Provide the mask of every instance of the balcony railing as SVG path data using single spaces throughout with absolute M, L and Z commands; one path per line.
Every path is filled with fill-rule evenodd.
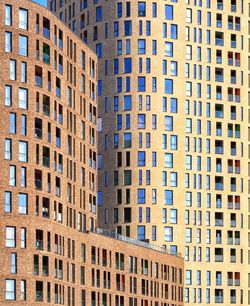
M 215 296 L 215 303 L 223 303 L 223 296 Z
M 43 250 L 43 240 L 36 239 L 36 249 L 39 250 Z
M 215 262 L 223 262 L 223 255 L 215 255 Z

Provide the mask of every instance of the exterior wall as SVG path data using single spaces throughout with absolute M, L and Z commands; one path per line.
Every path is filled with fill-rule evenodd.
M 143 239 L 185 254 L 186 283 L 185 300 L 187 305 L 210 303 L 246 305 L 249 301 L 247 294 L 248 241 L 247 234 L 247 170 L 244 166 L 247 162 L 247 114 L 248 110 L 247 83 L 247 28 L 247 12 L 249 1 L 140 1 L 73 1 L 55 5 L 55 1 L 49 1 L 50 8 L 99 55 L 99 115 L 102 125 L 99 135 L 99 158 L 102 162 L 99 178 L 100 206 L 99 220 L 100 226 L 134 238 Z M 173 80 L 173 92 L 168 93 L 164 87 L 165 79 Z M 124 133 L 131 133 L 132 142 L 131 147 L 125 147 Z M 124 58 L 131 58 L 133 70 L 124 70 Z M 131 109 L 124 109 L 124 97 L 130 95 L 132 102 Z M 138 89 L 138 77 L 145 77 L 145 92 Z M 173 7 L 173 17 L 165 17 L 165 4 Z M 144 39 L 146 46 L 144 55 L 138 49 L 139 39 Z M 146 122 L 144 129 L 138 125 L 138 117 L 145 114 Z M 145 17 L 137 13 L 139 3 L 146 6 Z M 173 43 L 173 55 L 169 55 L 165 47 L 165 42 Z M 145 200 L 141 205 L 138 198 L 139 189 L 145 190 Z M 167 189 L 173 192 L 173 204 L 164 197 Z M 145 163 L 138 164 L 139 151 L 145 151 Z M 171 36 L 171 28 L 173 24 L 178 26 L 178 37 Z M 126 36 L 125 21 L 131 21 L 132 31 Z M 171 145 L 171 138 L 175 134 L 178 138 L 178 146 Z M 168 164 L 165 153 L 172 153 L 173 164 Z M 157 55 L 153 54 L 152 41 L 157 39 Z M 173 128 L 168 127 L 165 115 L 173 119 Z M 171 104 L 171 98 L 178 99 L 178 110 Z M 127 183 L 123 179 L 127 173 L 131 173 L 131 182 Z M 157 5 L 157 15 L 153 16 L 153 5 Z M 119 143 L 114 147 L 114 137 L 119 138 Z M 174 72 L 174 62 L 178 63 L 178 70 Z M 125 48 L 130 40 L 130 52 Z M 156 77 L 156 89 L 151 85 Z M 162 68 L 165 60 L 167 64 L 166 71 Z M 130 78 L 130 88 L 125 88 Z M 168 104 L 163 107 L 164 98 Z M 125 213 L 130 209 L 129 218 Z M 164 36 L 164 23 L 167 29 Z M 162 140 L 166 137 L 166 146 Z M 162 178 L 166 174 L 166 183 Z M 122 43 L 122 50 L 117 47 Z M 123 9 L 118 12 L 118 6 Z M 211 15 L 211 25 L 208 21 Z
M 8 0 L 0 2 L 0 64 L 1 68 L 0 85 L 1 104 L 0 139 L 1 144 L 0 155 L 1 162 L 0 197 L 1 208 L 0 213 L 0 305 L 53 305 L 58 304 L 71 306 L 82 305 L 136 305 L 134 300 L 132 304 L 128 299 L 133 296 L 139 305 L 182 305 L 182 276 L 183 262 L 182 258 L 151 249 L 109 238 L 93 232 L 96 227 L 97 160 L 97 106 L 96 97 L 97 57 L 87 47 L 52 14 L 48 10 L 29 1 L 21 0 Z M 129 256 L 136 256 L 138 261 L 138 273 L 129 272 Z M 159 293 L 145 293 L 143 279 L 159 289 Z M 129 277 L 138 278 L 137 294 L 129 291 Z M 141 269 L 141 259 L 148 260 L 149 272 Z M 22 21 L 20 9 L 27 11 L 28 23 Z M 11 23 L 5 10 L 11 7 Z M 27 55 L 22 42 L 27 37 Z M 119 268 L 115 267 L 118 254 L 121 262 Z M 15 69 L 11 70 L 11 60 L 15 60 Z M 18 93 L 23 93 L 27 90 L 27 100 Z M 15 168 L 15 178 L 9 170 Z M 106 283 L 110 272 L 110 286 Z M 155 274 L 157 263 L 159 273 Z M 9 120 L 15 114 L 15 120 Z M 11 44 L 8 39 L 12 35 Z M 26 67 L 26 73 L 21 69 Z

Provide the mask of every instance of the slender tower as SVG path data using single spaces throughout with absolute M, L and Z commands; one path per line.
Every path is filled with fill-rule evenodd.
M 248 168 L 248 59 L 248 1 L 226 0 L 110 1 L 52 1 L 49 7 L 98 54 L 99 62 L 98 94 L 99 98 L 99 153 L 98 157 L 99 177 L 99 222 L 101 226 L 131 237 L 168 247 L 174 252 L 179 251 L 186 255 L 186 279 L 185 300 L 187 305 L 203 304 L 246 305 L 250 302 L 248 295 Z

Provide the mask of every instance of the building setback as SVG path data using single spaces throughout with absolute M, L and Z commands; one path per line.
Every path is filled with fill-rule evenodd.
M 248 285 L 249 275 L 249 233 L 248 166 L 249 153 L 248 123 L 249 119 L 248 74 L 248 40 L 249 0 L 185 0 L 109 1 L 101 0 L 57 1 L 51 0 L 49 4 L 52 10 L 98 54 L 99 136 L 98 158 L 99 162 L 99 222 L 101 226 L 126 236 L 154 243 L 185 255 L 185 301 L 187 305 L 205 304 L 244 305 L 250 304 Z
M 32 2 L 25 0 L 2 0 L 0 4 L 0 65 L 1 69 L 0 82 L 0 151 L 1 167 L 0 190 L 0 305 L 25 305 L 110 306 L 140 305 L 157 306 L 183 306 L 182 297 L 183 260 L 180 255 L 174 257 L 161 248 L 124 237 L 98 228 L 96 218 L 97 172 L 97 56 L 58 19 L 46 9 Z

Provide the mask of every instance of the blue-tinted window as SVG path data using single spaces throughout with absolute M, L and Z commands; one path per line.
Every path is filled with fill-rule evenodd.
M 118 59 L 114 59 L 114 74 L 118 74 L 119 72 L 119 60 Z
M 165 93 L 168 94 L 173 94 L 173 80 L 169 79 L 165 79 Z
M 173 20 L 173 6 L 171 5 L 165 5 L 165 19 L 169 20 Z
M 126 55 L 129 55 L 130 53 L 130 39 L 127 39 L 126 42 Z
M 138 16 L 141 17 L 145 17 L 146 15 L 146 2 L 138 2 Z
M 146 162 L 146 155 L 145 151 L 138 151 L 138 166 L 145 166 Z
M 117 4 L 117 18 L 123 17 L 122 16 L 122 4 L 123 3 L 119 2 Z
M 145 196 L 146 192 L 145 189 L 141 188 L 139 188 L 138 191 L 138 204 L 145 204 Z
M 138 114 L 138 129 L 145 129 L 146 125 L 146 118 L 145 114 Z
M 126 89 L 125 87 L 126 92 L 130 92 L 130 77 L 126 77 L 125 81 Z
M 118 40 L 117 43 L 117 55 L 121 55 L 122 53 L 122 40 Z
M 145 226 L 138 226 L 138 228 L 137 239 L 143 241 L 146 239 L 145 228 Z
M 126 114 L 126 128 L 125 126 L 126 129 L 130 129 L 130 114 Z
M 178 37 L 178 26 L 174 24 L 171 24 L 171 38 L 173 39 L 177 39 Z
M 150 21 L 146 21 L 146 35 L 149 36 L 151 35 L 151 22 Z
M 114 98 L 114 110 L 115 112 L 119 110 L 119 98 L 120 97 L 116 96 Z
M 167 23 L 163 23 L 163 37 L 166 38 L 167 36 Z
M 101 7 L 96 7 L 96 22 L 98 22 L 102 21 L 102 7 L 100 6 Z
M 174 56 L 173 55 L 173 43 L 171 42 L 165 42 L 165 56 L 170 57 Z
M 152 59 L 148 58 L 146 60 L 146 73 L 150 73 L 151 71 L 151 60 Z
M 114 22 L 114 37 L 120 36 L 119 35 L 119 22 Z
M 122 92 L 122 77 L 118 77 L 117 80 L 117 92 Z
M 138 54 L 145 54 L 146 52 L 146 43 L 145 39 L 139 39 L 138 42 Z
M 138 91 L 141 92 L 145 92 L 146 90 L 146 78 L 144 77 L 138 77 Z
M 126 2 L 126 17 L 130 17 L 131 11 L 131 7 L 130 2 Z
M 102 80 L 98 80 L 98 96 L 101 96 L 102 94 Z
M 164 197 L 164 204 L 169 205 L 173 205 L 173 191 L 169 190 L 165 190 Z
M 152 17 L 155 18 L 157 17 L 157 4 L 158 3 L 154 2 L 152 4 Z
M 131 104 L 132 100 L 132 97 L 129 95 L 125 96 L 124 97 L 124 110 L 131 110 L 132 106 L 132 102 Z
M 156 40 L 152 40 L 152 55 L 156 55 L 157 53 L 157 41 Z
M 114 149 L 117 149 L 119 145 L 119 135 L 118 134 L 114 134 Z
M 132 134 L 130 133 L 124 133 L 124 148 L 131 148 L 132 144 Z
M 132 59 L 130 58 L 125 58 L 124 61 L 124 73 L 131 73 L 132 71 Z
M 126 36 L 130 36 L 132 33 L 132 22 L 130 21 L 124 21 L 124 35 Z
M 102 45 L 103 44 L 100 43 L 96 44 L 96 53 L 98 57 L 98 58 L 102 58 Z
M 122 115 L 117 115 L 117 130 L 123 129 L 122 128 Z
M 177 113 L 178 111 L 178 100 L 175 98 L 171 98 L 170 101 L 170 112 L 173 113 Z

